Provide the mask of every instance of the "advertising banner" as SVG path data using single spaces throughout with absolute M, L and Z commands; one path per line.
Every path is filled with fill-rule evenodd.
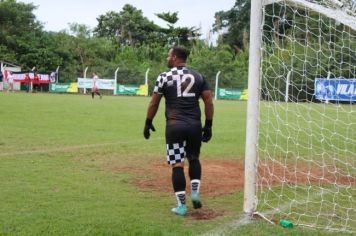
M 320 78 L 316 78 L 315 81 L 315 92 L 314 94 L 316 99 L 324 101 L 332 100 L 339 101 L 356 101 L 356 80 L 355 78 L 349 79 L 340 78 L 330 79 Z
M 148 96 L 148 85 L 140 85 L 137 95 L 142 96 Z
M 52 83 L 50 86 L 50 92 L 57 92 L 70 93 L 74 93 L 78 92 L 77 83 Z
M 99 89 L 114 90 L 115 90 L 115 86 L 116 82 L 114 79 L 98 79 L 97 81 L 97 85 Z M 93 80 L 88 78 L 78 78 L 78 82 L 77 84 L 78 88 L 84 88 L 91 89 L 93 86 Z
M 119 84 L 117 88 L 117 94 L 120 95 L 137 95 L 139 90 L 139 86 L 137 85 L 121 85 Z
M 50 76 L 49 74 L 39 73 L 31 73 L 15 72 L 13 73 L 14 81 L 15 82 L 23 82 L 21 83 L 31 82 L 35 84 L 49 84 L 50 82 Z M 28 75 L 27 79 L 26 76 L 26 75 Z
M 240 100 L 244 100 L 247 101 L 248 99 L 248 89 L 244 89 L 242 92 L 241 97 L 240 95 Z
M 223 88 L 219 88 L 218 91 L 218 98 L 221 99 L 222 99 L 239 100 L 241 96 L 242 92 L 241 89 L 233 89 Z

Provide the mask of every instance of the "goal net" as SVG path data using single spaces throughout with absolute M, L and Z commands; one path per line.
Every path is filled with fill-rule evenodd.
M 296 225 L 356 233 L 356 24 L 355 1 L 309 1 L 297 0 L 291 1 L 265 0 L 261 6 L 261 24 L 257 26 L 261 33 L 259 73 L 260 81 L 257 88 L 258 99 L 255 105 L 258 109 L 257 128 L 255 170 L 257 174 L 255 181 L 255 196 L 250 196 L 244 192 L 248 198 L 254 198 L 255 204 L 249 209 L 245 202 L 245 211 L 255 211 L 270 222 L 277 223 L 282 219 L 288 219 Z M 245 179 L 249 179 L 249 162 L 247 153 Z M 251 33 L 253 26 L 251 17 Z M 250 109 L 248 120 L 252 114 Z

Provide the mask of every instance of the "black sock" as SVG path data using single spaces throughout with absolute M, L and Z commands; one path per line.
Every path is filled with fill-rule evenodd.
M 92 98 L 94 98 L 94 92 L 90 93 L 92 94 Z
M 186 186 L 186 182 L 185 178 L 184 171 L 183 167 L 174 167 L 172 170 L 172 181 L 174 192 L 178 192 L 185 191 Z
M 189 163 L 189 174 L 190 180 L 200 180 L 201 178 L 201 165 L 199 159 L 193 159 L 195 160 L 190 160 Z
M 178 204 L 178 205 L 185 204 L 185 194 L 186 182 L 184 172 L 184 168 L 182 167 L 174 167 L 172 170 L 172 181 L 173 187 L 176 197 Z

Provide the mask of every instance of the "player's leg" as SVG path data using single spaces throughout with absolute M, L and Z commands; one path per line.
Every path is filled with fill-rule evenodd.
M 200 198 L 201 175 L 202 171 L 201 168 L 201 164 L 199 158 L 200 154 L 201 142 L 201 126 L 197 126 L 190 129 L 190 133 L 187 140 L 187 149 L 186 147 L 187 154 L 187 158 L 189 162 L 189 173 L 191 188 L 191 195 L 192 203 L 194 208 L 197 209 L 202 207 L 202 204 Z
M 100 97 L 101 100 L 102 98 L 102 96 L 100 92 L 98 91 L 100 90 L 96 90 L 96 94 Z
M 186 200 L 186 191 L 185 193 L 186 185 L 186 181 L 184 173 L 184 163 L 182 162 L 183 163 L 179 163 L 172 165 L 172 183 L 176 198 L 177 202 L 177 207 L 173 208 L 172 212 L 179 215 L 184 215 L 187 213 Z
M 96 92 L 96 87 L 93 87 L 91 92 L 92 98 L 93 100 Z
M 166 126 L 166 136 L 167 158 L 167 162 L 171 165 L 172 169 L 172 184 L 175 195 L 177 202 L 177 207 L 172 208 L 172 212 L 176 214 L 184 216 L 187 212 L 186 201 L 186 181 L 184 171 L 184 166 L 185 150 L 186 142 L 182 138 L 182 127 L 173 125 L 174 126 Z
M 94 95 L 93 92 L 94 93 L 98 95 L 100 98 L 101 100 L 102 96 L 98 88 L 99 87 L 95 87 L 94 86 L 93 91 L 92 95 L 93 94 L 92 96 L 94 97 Z

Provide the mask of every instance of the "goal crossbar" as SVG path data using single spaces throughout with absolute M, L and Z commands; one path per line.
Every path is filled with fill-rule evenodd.
M 262 4 L 265 5 L 269 5 L 274 3 L 278 3 L 283 1 L 287 3 L 292 6 L 298 7 L 302 7 L 307 8 L 323 15 L 329 18 L 331 18 L 345 25 L 346 25 L 356 31 L 356 24 L 355 17 L 350 15 L 344 11 L 340 9 L 330 9 L 318 4 L 311 2 L 303 0 L 264 0 Z

